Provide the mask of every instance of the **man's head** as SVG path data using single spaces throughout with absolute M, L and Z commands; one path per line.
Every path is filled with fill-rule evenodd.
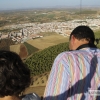
M 72 50 L 76 50 L 80 45 L 90 43 L 90 44 L 94 44 L 95 38 L 94 32 L 87 26 L 79 26 L 77 27 L 71 32 L 69 40 L 69 49 Z

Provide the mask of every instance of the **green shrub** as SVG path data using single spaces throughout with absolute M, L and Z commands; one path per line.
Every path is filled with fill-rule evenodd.
M 47 71 L 50 71 L 55 58 L 56 58 L 57 55 L 62 52 L 65 51 L 69 50 L 68 47 L 68 43 L 66 42 L 67 43 L 62 43 L 58 45 L 52 46 L 43 50 L 33 54 L 30 58 L 27 59 L 25 63 L 28 65 L 31 70 L 31 74 L 36 75 L 43 73 Z

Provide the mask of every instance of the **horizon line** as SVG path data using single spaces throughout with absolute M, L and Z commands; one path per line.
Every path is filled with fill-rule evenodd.
M 55 6 L 41 7 L 28 7 L 16 8 L 2 9 L 0 9 L 0 11 L 8 11 L 21 10 L 31 10 L 34 9 L 32 10 L 36 9 L 34 10 L 39 9 L 64 9 L 71 8 L 69 9 L 74 8 L 79 8 L 80 10 L 80 5 L 70 6 L 63 6 L 57 5 L 59 6 Z M 100 5 L 82 5 L 82 9 L 87 8 L 100 8 Z

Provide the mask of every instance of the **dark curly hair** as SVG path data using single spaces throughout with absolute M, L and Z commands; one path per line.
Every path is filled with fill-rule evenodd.
M 71 36 L 74 35 L 74 37 L 75 37 L 80 40 L 82 39 L 86 39 L 86 40 L 90 42 L 88 43 L 94 44 L 95 38 L 94 32 L 93 31 L 89 26 L 81 25 L 82 26 L 78 26 L 71 32 L 69 40 L 70 38 L 71 40 Z
M 13 52 L 9 51 L 2 51 L 4 50 L 0 51 L 0 97 L 2 97 L 10 95 L 10 96 L 15 95 L 19 95 L 24 89 L 25 91 L 25 88 L 29 86 L 31 81 L 30 74 L 30 70 L 28 68 L 23 62 L 19 56 L 19 55 Z

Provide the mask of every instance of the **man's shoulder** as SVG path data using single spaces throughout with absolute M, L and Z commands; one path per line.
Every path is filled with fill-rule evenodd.
M 68 54 L 66 55 L 75 54 L 80 52 L 84 52 L 79 50 L 78 50 L 75 50 L 71 51 L 65 51 L 59 54 L 60 55 L 65 55 Z
M 71 55 L 75 55 L 79 53 L 79 51 L 74 50 L 76 51 L 65 51 L 59 54 L 58 54 L 57 58 L 59 58 L 57 59 L 67 57 Z
M 100 49 L 96 48 L 87 48 L 85 49 L 77 50 L 69 51 L 65 51 L 61 53 L 58 55 L 59 57 L 67 55 L 67 56 L 70 55 L 74 55 L 87 54 L 91 51 L 95 52 L 96 51 L 98 53 L 100 53 Z

